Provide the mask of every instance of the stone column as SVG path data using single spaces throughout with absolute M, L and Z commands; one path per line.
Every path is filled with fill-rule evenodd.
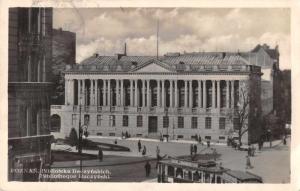
M 231 84 L 231 108 L 234 108 L 234 82 L 232 79 Z
M 121 79 L 121 97 L 120 95 L 121 99 L 120 97 L 121 104 L 121 107 L 124 107 L 124 81 L 125 80 Z
M 216 102 L 215 104 L 216 98 L 215 95 L 216 97 L 215 93 L 216 95 L 215 88 L 215 80 L 212 80 L 212 108 L 215 108 L 216 106 Z
M 65 79 L 65 92 L 64 90 L 65 94 L 65 105 L 68 105 L 68 98 L 69 94 L 68 96 L 69 92 L 69 79 Z
M 150 102 L 150 80 L 147 80 L 147 107 L 151 107 Z
M 82 102 L 85 107 L 86 103 L 86 91 L 85 82 L 85 78 L 83 81 L 82 88 L 83 96 L 82 94 L 83 101 L 84 102 Z
M 201 84 L 201 80 L 198 80 L 198 108 L 201 108 L 202 106 L 201 102 L 202 100 L 202 95 L 201 97 L 202 91 Z
M 130 79 L 130 106 L 133 107 L 134 106 L 133 103 L 133 80 Z
M 203 83 L 203 108 L 207 108 L 207 93 L 206 84 L 206 80 L 204 80 Z
M 174 81 L 175 85 L 175 106 L 177 109 L 179 101 L 178 100 L 178 81 L 176 80 Z
M 226 108 L 230 108 L 229 101 L 229 82 L 230 81 L 226 80 Z
M 120 82 L 117 78 L 116 81 L 116 106 L 120 106 L 120 94 L 119 93 L 120 89 L 119 84 Z
M 105 78 L 103 81 L 103 106 L 107 106 L 107 101 L 106 97 L 107 93 L 106 94 L 107 88 L 106 89 L 107 81 Z
M 170 102 L 170 107 L 174 107 L 173 102 L 174 104 L 174 99 L 173 101 L 174 97 L 174 93 L 172 92 L 174 92 L 173 87 L 174 80 L 170 80 L 170 86 L 169 90 L 170 94 L 170 100 L 169 98 Z
M 112 106 L 111 101 L 111 79 L 108 79 L 108 83 L 107 94 L 108 92 L 107 99 L 107 104 L 108 106 Z
M 160 105 L 161 101 L 160 90 L 160 80 L 157 80 L 157 107 L 158 107 L 162 106 Z
M 98 95 L 99 97 L 98 92 L 98 81 L 96 78 L 95 83 L 95 105 L 98 106 Z
M 220 95 L 221 97 L 220 92 L 220 80 L 218 80 L 217 83 L 217 108 L 220 108 Z
M 165 85 L 164 87 L 165 80 L 162 80 L 162 105 L 161 105 L 164 109 L 165 105 Z
M 192 108 L 193 106 L 193 97 L 192 84 L 192 80 L 190 80 L 189 83 L 189 107 Z
M 92 78 L 90 81 L 90 105 L 94 105 L 94 81 Z
M 187 82 L 185 79 L 184 84 L 185 84 L 184 87 L 185 85 L 184 94 L 184 106 L 185 108 L 188 107 L 188 103 L 187 90 Z
M 146 106 L 146 102 L 145 97 L 146 97 L 145 92 L 145 80 L 142 80 L 142 107 L 145 107 Z
M 138 107 L 138 80 L 135 80 L 135 91 L 134 89 L 135 93 L 135 101 L 134 104 L 135 102 L 135 107 Z
M 73 79 L 71 80 L 70 81 L 70 97 L 69 101 L 71 105 L 74 105 L 74 79 Z
M 81 80 L 78 79 L 77 81 L 78 81 L 77 85 L 78 83 L 78 93 L 77 91 L 78 95 L 78 103 L 76 104 L 80 105 L 81 89 Z

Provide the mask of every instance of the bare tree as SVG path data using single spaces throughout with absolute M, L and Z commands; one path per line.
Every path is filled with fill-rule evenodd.
M 229 132 L 230 133 L 236 133 L 238 134 L 238 138 L 239 144 L 240 146 L 242 143 L 242 138 L 245 133 L 248 132 L 248 123 L 249 109 L 249 105 L 250 101 L 248 88 L 247 88 L 246 84 L 243 84 L 242 87 L 239 88 L 239 99 L 237 104 L 237 108 L 233 108 L 235 109 L 231 112 L 229 112 L 229 118 L 235 126 L 232 131 L 231 129 Z

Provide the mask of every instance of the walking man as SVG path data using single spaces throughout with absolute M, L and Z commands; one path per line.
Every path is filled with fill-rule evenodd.
M 140 140 L 138 140 L 138 152 L 141 152 L 141 148 L 142 148 Z
M 246 159 L 246 169 L 250 169 L 253 168 L 251 164 L 250 158 L 247 154 Z
M 142 153 L 143 156 L 147 155 L 146 154 L 146 146 L 144 145 Z
M 103 159 L 103 152 L 101 148 L 99 146 L 98 154 L 98 156 L 100 163 Z
M 194 148 L 194 153 L 196 156 L 197 152 L 197 145 L 195 143 Z
M 156 148 L 156 152 L 157 156 L 160 154 L 160 150 L 158 145 Z
M 146 178 L 147 177 L 149 177 L 151 170 L 151 166 L 148 160 L 145 165 Z
M 194 149 L 194 147 L 192 143 L 190 146 L 190 155 L 193 155 Z

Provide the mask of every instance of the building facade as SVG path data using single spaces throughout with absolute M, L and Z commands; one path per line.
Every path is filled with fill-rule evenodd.
M 76 51 L 76 34 L 72 32 L 62 30 L 62 28 L 58 28 L 60 29 L 53 29 L 52 34 L 52 74 L 54 86 L 53 85 L 54 89 L 51 98 L 51 104 L 56 105 L 60 105 L 64 104 L 64 77 L 63 72 L 65 71 L 66 65 L 71 65 L 75 64 L 76 60 L 75 61 Z
M 65 72 L 65 105 L 52 105 L 51 116 L 59 116 L 61 120 L 61 127 L 57 136 L 68 136 L 72 128 L 78 129 L 79 115 L 84 123 L 90 135 L 119 136 L 126 132 L 132 136 L 157 138 L 163 136 L 172 139 L 192 139 L 199 136 L 203 139 L 219 142 L 225 142 L 230 135 L 239 127 L 239 120 L 235 117 L 236 110 L 241 109 L 242 102 L 249 102 L 245 108 L 249 115 L 246 120 L 249 130 L 243 137 L 244 142 L 253 142 L 260 129 L 259 121 L 261 108 L 260 97 L 260 86 L 261 76 L 260 67 L 249 64 L 247 60 L 235 53 L 188 53 L 184 54 L 174 53 L 157 58 L 144 56 L 127 56 L 125 51 L 123 55 L 109 56 L 101 56 L 97 54 L 85 60 L 79 65 L 68 66 Z
M 50 164 L 50 144 L 51 136 L 49 130 L 50 108 L 51 73 L 52 45 L 52 8 L 9 8 L 9 34 L 8 93 L 8 174 L 8 181 L 39 181 L 38 173 L 30 173 L 27 169 L 33 169 L 48 168 Z

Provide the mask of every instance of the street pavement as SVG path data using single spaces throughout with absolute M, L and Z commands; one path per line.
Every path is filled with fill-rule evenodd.
M 104 180 L 102 181 L 125 182 L 155 182 L 156 178 L 156 160 L 149 161 L 152 168 L 150 177 L 145 177 L 145 171 L 144 167 L 146 160 L 156 159 L 156 148 L 159 147 L 160 151 L 160 155 L 167 155 L 173 157 L 190 154 L 190 144 L 197 144 L 198 152 L 204 154 L 211 151 L 212 147 L 222 156 L 217 161 L 217 163 L 222 163 L 222 166 L 234 170 L 249 171 L 263 178 L 264 183 L 290 183 L 290 139 L 287 140 L 287 145 L 283 145 L 281 141 L 274 141 L 272 149 L 269 146 L 266 142 L 262 151 L 256 152 L 254 157 L 250 157 L 253 169 L 246 169 L 246 158 L 247 152 L 235 150 L 234 149 L 223 144 L 214 144 L 209 148 L 205 145 L 201 145 L 194 141 L 180 141 L 160 142 L 159 140 L 147 139 L 140 139 L 142 146 L 146 145 L 146 156 L 142 156 L 141 152 L 138 152 L 138 148 L 137 143 L 139 139 L 135 138 L 127 139 L 123 139 L 117 138 L 117 144 L 130 148 L 131 152 L 122 152 L 104 151 L 104 160 L 101 162 L 94 160 L 83 161 L 84 169 L 107 169 L 111 172 L 111 176 L 109 180 Z M 79 161 L 68 161 L 66 162 L 54 162 L 51 168 L 58 168 L 79 167 Z M 115 138 L 105 137 L 89 137 L 89 139 L 96 142 L 109 143 L 114 143 Z M 84 150 L 83 153 L 97 154 L 97 151 L 90 151 Z M 71 151 L 75 152 L 74 147 Z
M 212 144 L 211 148 L 215 148 L 221 155 L 220 159 L 216 161 L 226 168 L 229 168 L 233 170 L 249 171 L 262 177 L 265 184 L 266 183 L 290 183 L 290 139 L 287 139 L 287 145 L 283 145 L 282 141 L 280 140 L 273 141 L 272 148 L 269 147 L 269 143 L 265 143 L 261 151 L 257 149 L 254 157 L 250 157 L 251 163 L 253 167 L 252 169 L 246 169 L 246 159 L 247 151 L 239 151 L 225 145 L 219 144 Z M 156 157 L 156 147 L 159 146 L 161 156 L 166 154 L 173 157 L 183 155 L 190 155 L 190 143 L 196 144 L 197 142 L 193 141 L 185 142 L 162 142 L 155 140 L 151 140 L 141 139 L 142 146 L 145 145 L 146 147 L 148 157 Z M 137 143 L 138 139 L 119 139 L 118 144 L 129 147 L 132 151 L 127 155 L 143 156 L 138 151 Z M 114 139 L 108 138 L 103 138 L 91 137 L 90 139 L 96 142 L 114 143 Z M 198 150 L 198 154 L 202 149 L 203 153 L 210 152 L 206 145 L 197 144 Z M 257 148 L 257 144 L 253 146 Z M 122 154 L 126 156 L 126 153 Z

